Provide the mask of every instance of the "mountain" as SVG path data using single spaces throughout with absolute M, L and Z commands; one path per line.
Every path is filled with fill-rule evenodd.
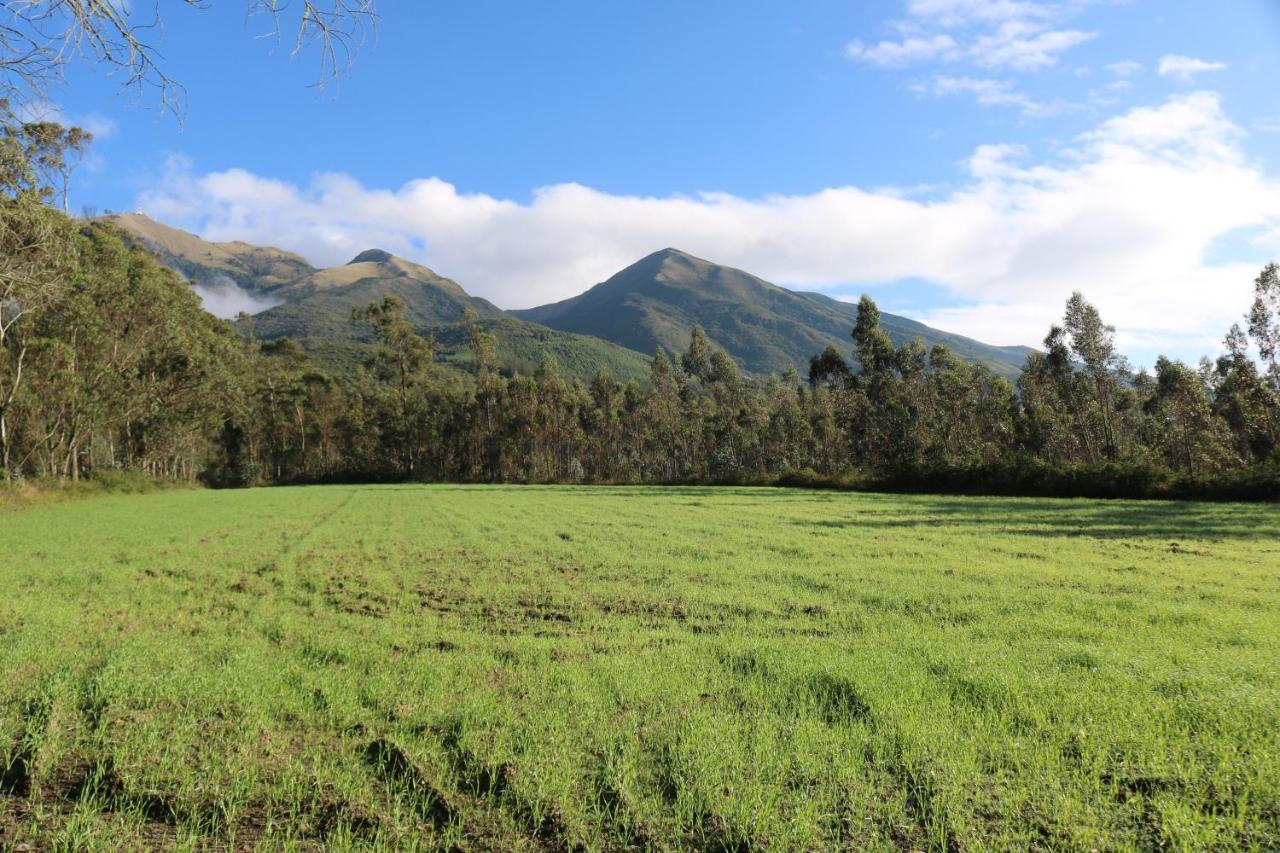
M 370 249 L 360 253 L 346 265 L 317 271 L 289 285 L 288 300 L 253 316 L 255 335 L 268 340 L 283 337 L 306 338 L 348 338 L 352 333 L 351 309 L 364 307 L 389 295 L 396 295 L 406 303 L 406 317 L 419 329 L 459 322 L 468 308 L 486 320 L 505 316 L 502 311 L 484 299 L 470 296 L 455 282 L 439 275 L 428 268 L 397 257 L 378 249 Z
M 271 247 L 262 247 L 239 241 L 225 242 L 209 242 L 185 231 L 154 221 L 142 213 L 112 214 L 106 218 L 139 239 L 159 256 L 162 262 L 196 284 L 216 288 L 225 286 L 225 280 L 249 294 L 260 297 L 284 298 L 291 285 L 318 272 L 300 255 Z
M 367 249 L 343 266 L 318 270 L 300 256 L 280 249 L 239 242 L 210 242 L 137 213 L 110 216 L 113 222 L 137 237 L 160 256 L 161 260 L 204 291 L 230 283 L 252 296 L 270 298 L 271 306 L 255 314 L 255 331 L 261 338 L 339 336 L 350 324 L 350 307 L 364 306 L 393 292 L 406 302 L 409 319 L 420 327 L 457 322 L 468 307 L 482 317 L 502 317 L 503 312 L 485 300 L 469 296 L 458 284 L 425 267 L 378 249 Z
M 469 308 L 498 339 L 497 357 L 507 369 L 530 373 L 546 352 L 554 353 L 566 375 L 589 379 L 601 365 L 623 379 L 644 379 L 653 350 L 660 346 L 673 353 L 685 350 L 693 326 L 701 323 L 714 344 L 728 351 L 745 370 L 759 374 L 781 372 L 791 363 L 804 370 L 810 358 L 832 344 L 846 354 L 853 347 L 849 335 L 856 318 L 856 306 L 818 294 L 787 290 L 737 269 L 717 265 L 671 248 L 652 254 L 577 297 L 537 308 L 505 312 L 428 268 L 375 248 L 363 251 L 345 265 L 319 270 L 291 252 L 239 242 L 211 242 L 135 213 L 109 217 L 190 280 L 210 306 L 218 304 L 226 316 L 242 308 L 253 314 L 253 333 L 263 340 L 293 337 L 326 369 L 347 372 L 362 362 L 371 350 L 368 332 L 350 321 L 351 311 L 394 293 L 405 302 L 409 319 L 420 332 L 437 338 L 438 361 L 457 367 L 469 360 L 461 318 Z M 1029 351 L 1026 347 L 993 347 L 892 314 L 882 314 L 882 324 L 897 344 L 920 337 L 928 344 L 945 343 L 961 358 L 985 363 L 1002 376 L 1016 377 Z
M 856 318 L 856 306 L 818 294 L 787 290 L 738 269 L 718 265 L 671 248 L 647 256 L 584 293 L 558 303 L 508 312 L 518 317 L 561 330 L 593 335 L 641 352 L 652 353 L 658 345 L 673 353 L 686 350 L 693 325 L 701 325 L 712 342 L 726 351 L 747 371 L 764 374 L 782 371 L 791 363 L 803 370 L 811 358 L 832 344 L 845 354 L 852 348 L 850 334 Z M 927 345 L 945 344 L 960 358 L 984 363 L 1003 376 L 1015 378 L 1031 349 L 1023 347 L 997 347 L 935 329 L 907 318 L 881 313 L 882 325 L 897 345 L 921 337 Z
M 150 219 L 143 214 L 133 213 L 108 217 L 158 254 L 163 262 L 189 279 L 207 302 L 232 287 L 259 301 L 236 301 L 256 311 L 251 321 L 255 336 L 265 341 L 289 336 L 299 342 L 319 366 L 336 373 L 352 373 L 374 350 L 369 334 L 351 321 L 351 311 L 395 293 L 407 304 L 407 316 L 420 332 L 435 338 L 437 359 L 445 369 L 464 369 L 470 360 L 466 330 L 460 322 L 466 309 L 475 311 L 481 328 L 497 336 L 496 356 L 505 369 L 531 374 L 547 353 L 554 354 L 564 375 L 587 380 L 603 367 L 622 380 L 647 378 L 650 357 L 595 337 L 560 331 L 511 317 L 484 299 L 470 296 L 461 286 L 427 268 L 378 249 L 366 249 L 345 265 L 319 270 L 291 252 L 239 242 L 215 243 Z
M 602 366 L 621 379 L 643 378 L 649 371 L 648 357 L 598 338 L 556 330 L 509 316 L 486 300 L 468 295 L 461 286 L 427 268 L 378 249 L 368 249 L 343 266 L 314 272 L 289 286 L 288 300 L 253 316 L 254 334 L 262 340 L 293 337 L 326 369 L 349 372 L 366 359 L 371 350 L 369 333 L 351 321 L 351 308 L 361 308 L 392 293 L 406 302 L 406 316 L 420 332 L 436 339 L 437 360 L 460 369 L 471 361 L 463 315 L 469 309 L 475 313 L 482 328 L 497 337 L 496 356 L 506 369 L 531 374 L 546 353 L 555 355 L 565 375 L 588 380 Z

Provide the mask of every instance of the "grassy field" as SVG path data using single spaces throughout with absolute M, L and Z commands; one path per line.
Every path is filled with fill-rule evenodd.
M 1280 849 L 1280 508 L 1253 506 L 883 496 L 782 490 L 492 487 L 283 488 L 107 497 L 0 514 L 0 849 L 258 848 L 667 849 Z

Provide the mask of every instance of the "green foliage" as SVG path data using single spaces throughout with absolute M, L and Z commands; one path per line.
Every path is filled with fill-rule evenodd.
M 811 386 L 817 386 L 829 383 L 839 387 L 848 386 L 853 380 L 853 373 L 844 357 L 836 346 L 830 345 L 822 353 L 811 358 L 808 379 Z
M 374 414 L 372 428 L 376 433 L 375 440 L 381 449 L 395 460 L 392 470 L 397 478 L 413 480 L 417 475 L 420 463 L 432 440 L 432 392 L 429 369 L 432 362 L 432 344 L 415 333 L 413 324 L 406 319 L 406 304 L 396 296 L 386 295 L 380 303 L 374 303 L 362 310 L 353 309 L 352 319 L 370 325 L 381 344 L 367 363 L 358 383 L 364 393 L 367 409 Z
M 1256 344 L 1263 359 L 1267 362 L 1273 383 L 1280 383 L 1280 266 L 1272 263 L 1266 266 L 1255 282 L 1255 298 L 1248 317 L 1250 335 Z
M 65 210 L 67 186 L 71 172 L 92 141 L 92 134 L 78 127 L 66 127 L 51 121 L 23 122 L 14 117 L 9 102 L 0 99 L 0 194 L 10 198 L 28 194 L 43 200 L 60 200 Z
M 0 673 L 0 847 L 41 849 L 448 849 L 1269 850 L 1280 845 L 1280 592 L 1274 582 L 1279 524 L 1273 507 L 839 494 L 798 490 L 386 486 L 179 492 L 42 506 L 0 516 Z
M 694 325 L 686 352 L 681 356 L 681 366 L 688 375 L 699 380 L 706 381 L 711 373 L 711 358 L 712 348 L 701 325 Z
M 491 368 L 500 369 L 507 374 L 533 374 L 545 353 L 554 353 L 561 371 L 567 377 L 587 383 L 601 368 L 624 380 L 642 380 L 650 374 L 648 360 L 639 353 L 594 337 L 554 330 L 540 325 L 507 318 L 479 319 L 472 326 L 465 322 L 441 326 L 423 327 L 422 332 L 431 334 L 438 342 L 440 363 L 475 372 L 473 331 L 492 338 Z
M 196 296 L 146 250 L 129 246 L 115 227 L 98 222 L 82 232 L 60 235 L 67 258 L 43 301 L 25 304 L 31 309 L 21 320 L 21 335 L 7 335 L 8 362 L 21 367 L 22 385 L 10 385 L 13 400 L 3 411 L 8 439 L 3 446 L 13 474 L 78 479 L 84 471 L 127 467 L 169 477 L 194 477 L 213 451 L 213 442 L 225 414 L 236 408 L 242 348 L 227 324 L 204 313 Z M 46 209 L 48 216 L 66 221 L 61 214 Z

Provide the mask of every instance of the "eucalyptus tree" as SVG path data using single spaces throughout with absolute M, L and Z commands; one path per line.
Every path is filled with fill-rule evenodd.
M 1099 436 L 1093 460 L 1118 458 L 1122 450 L 1123 436 L 1116 423 L 1122 413 L 1122 384 L 1128 372 L 1128 363 L 1118 352 L 1115 345 L 1115 328 L 1104 323 L 1097 308 L 1086 301 L 1078 290 L 1068 299 L 1064 320 L 1064 330 L 1068 338 L 1071 351 L 1082 369 L 1076 374 L 1075 405 L 1078 420 L 1077 427 Z
M 412 480 L 421 474 L 420 468 L 430 440 L 429 415 L 430 368 L 434 357 L 431 341 L 420 337 L 406 317 L 406 305 L 399 297 L 387 294 L 380 303 L 371 303 L 363 309 L 353 309 L 352 318 L 371 328 L 380 346 L 365 364 L 361 380 L 362 387 L 371 403 L 370 412 L 376 419 L 378 430 L 399 475 Z
M 45 204 L 54 191 L 45 179 L 47 170 L 62 162 L 70 136 L 47 129 L 34 133 L 28 125 L 0 120 L 0 471 L 8 471 L 14 465 L 12 411 L 23 388 L 27 359 L 32 347 L 33 324 L 40 314 L 58 303 L 66 293 L 68 276 L 75 267 L 80 244 L 73 222 Z M 0 103 L 0 112 L 7 113 L 7 104 Z
M 1200 374 L 1183 363 L 1161 356 L 1156 361 L 1154 389 L 1143 405 L 1148 417 L 1144 424 L 1151 431 L 1150 442 L 1168 467 L 1197 474 L 1215 470 L 1240 460 L 1230 458 L 1230 432 L 1225 422 L 1215 416 L 1209 401 L 1204 381 Z
M 1231 432 L 1236 453 L 1245 461 L 1266 461 L 1280 457 L 1280 393 L 1267 374 L 1261 371 L 1257 362 L 1251 357 L 1245 332 L 1235 324 L 1224 340 L 1225 353 L 1211 365 L 1212 405 L 1215 414 L 1223 420 Z
M 1249 333 L 1266 365 L 1270 381 L 1275 391 L 1280 392 L 1280 267 L 1275 262 L 1266 266 L 1255 281 L 1255 298 L 1248 316 Z

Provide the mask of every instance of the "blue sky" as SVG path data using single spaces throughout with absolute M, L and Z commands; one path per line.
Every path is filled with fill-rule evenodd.
M 323 264 L 340 263 L 370 244 L 411 256 L 503 306 L 521 307 L 573 295 L 650 250 L 672 244 L 786 284 L 848 297 L 869 291 L 886 308 L 998 343 L 1036 343 L 1075 287 L 1099 304 L 1139 363 L 1164 350 L 1189 359 L 1209 350 L 1247 306 L 1252 273 L 1280 250 L 1280 5 L 1267 0 L 1209 4 L 1199 0 L 897 0 L 845 2 L 453 3 L 382 1 L 378 33 L 337 86 L 317 91 L 318 59 L 261 37 L 269 22 L 245 17 L 237 0 L 221 0 L 208 10 L 170 10 L 154 40 L 188 97 L 183 124 L 81 68 L 53 96 L 65 116 L 102 130 L 92 162 L 78 180 L 75 203 L 145 211 L 207 237 L 280 244 Z

